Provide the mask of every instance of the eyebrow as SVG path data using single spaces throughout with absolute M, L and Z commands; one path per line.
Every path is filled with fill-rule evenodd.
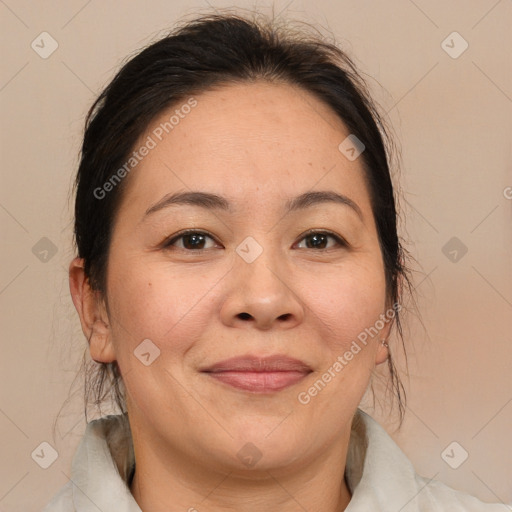
M 224 197 L 211 193 L 195 191 L 168 194 L 146 210 L 144 217 L 166 208 L 178 205 L 190 205 L 199 207 L 210 210 L 220 210 L 229 212 L 233 211 L 231 203 Z M 347 196 L 331 191 L 311 191 L 287 200 L 284 207 L 285 212 L 288 213 L 309 208 L 320 204 L 331 203 L 343 205 L 352 209 L 362 220 L 363 218 L 362 212 L 359 206 Z

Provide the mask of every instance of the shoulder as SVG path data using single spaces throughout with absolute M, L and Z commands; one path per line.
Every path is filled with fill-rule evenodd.
M 95 503 L 95 510 L 140 511 L 132 497 L 126 482 L 127 477 L 134 462 L 134 455 L 130 429 L 126 415 L 110 415 L 92 421 L 87 424 L 84 434 L 73 457 L 70 480 L 58 492 L 43 510 L 43 512 L 70 512 L 90 510 L 91 503 Z
M 440 510 L 438 511 L 448 510 L 456 512 L 508 512 L 512 511 L 512 506 L 510 505 L 495 503 L 485 503 L 475 497 L 460 491 L 454 489 L 439 481 L 415 475 L 419 485 L 422 489 L 419 495 L 419 510 Z
M 73 495 L 72 484 L 70 480 L 69 482 L 62 487 L 53 497 L 49 503 L 42 509 L 42 512 L 75 512 L 75 508 L 73 504 Z
M 494 503 L 485 503 L 470 495 L 456 490 L 437 480 L 417 474 L 410 460 L 380 424 L 364 411 L 358 410 L 352 426 L 351 441 L 347 458 L 347 478 L 353 492 L 354 503 L 353 512 L 374 507 L 382 511 L 421 512 L 512 512 L 512 507 L 504 504 Z

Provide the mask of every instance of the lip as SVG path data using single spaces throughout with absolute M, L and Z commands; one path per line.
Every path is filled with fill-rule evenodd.
M 279 391 L 297 383 L 313 371 L 307 364 L 297 359 L 282 355 L 277 355 L 262 357 L 248 355 L 226 359 L 200 371 L 219 381 L 239 389 L 257 393 L 265 393 Z

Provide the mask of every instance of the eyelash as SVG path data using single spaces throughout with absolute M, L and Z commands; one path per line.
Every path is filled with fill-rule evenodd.
M 206 231 L 190 229 L 181 232 L 165 240 L 162 245 L 162 248 L 169 249 L 176 242 L 189 234 L 205 235 L 215 241 L 215 237 Z M 322 230 L 316 230 L 312 229 L 303 234 L 299 241 L 301 241 L 308 237 L 316 234 L 325 235 L 334 239 L 339 246 L 344 247 L 348 247 L 348 243 L 341 237 L 330 231 Z M 179 250 L 188 252 L 201 253 L 209 249 L 184 249 L 180 248 Z M 318 252 L 327 251 L 334 248 L 325 248 L 321 249 L 307 248 Z

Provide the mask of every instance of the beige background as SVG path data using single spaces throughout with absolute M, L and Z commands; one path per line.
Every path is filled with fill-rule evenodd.
M 410 379 L 404 378 L 409 398 L 406 420 L 399 433 L 387 409 L 364 407 L 385 426 L 423 476 L 433 477 L 487 501 L 512 502 L 512 275 L 510 261 L 512 253 L 512 151 L 512 2 L 508 0 L 441 1 L 409 0 L 378 1 L 279 0 L 274 3 L 274 13 L 319 24 L 332 32 L 364 72 L 375 79 L 370 83 L 379 102 L 388 113 L 403 148 L 402 182 L 406 245 L 422 266 L 414 273 L 424 327 L 412 316 L 407 333 Z M 0 269 L 0 300 L 2 315 L 0 422 L 1 440 L 0 511 L 38 511 L 67 480 L 72 456 L 85 427 L 79 379 L 53 438 L 52 424 L 68 393 L 86 344 L 67 290 L 67 264 L 72 257 L 70 184 L 76 168 L 84 114 L 125 57 L 173 25 L 180 16 L 209 8 L 206 2 L 183 0 L 105 2 L 81 0 L 37 2 L 6 0 L 0 2 L 2 50 L 0 90 L 2 129 L 0 216 L 3 247 Z M 30 456 L 43 440 L 54 446 L 60 456 L 47 470 L 40 468 Z M 46 30 L 60 45 L 48 59 L 42 59 L 31 47 L 31 42 Z M 453 470 L 440 455 L 454 440 L 469 453 L 467 461 Z M 440 44 L 456 30 L 470 46 L 457 58 L 450 57 Z M 442 249 L 455 236 L 468 251 L 457 263 L 449 260 Z M 38 242 L 46 236 L 58 251 L 43 262 Z M 270 2 L 238 2 L 270 13 Z M 462 41 L 451 38 L 452 52 L 460 50 Z M 215 8 L 233 4 L 213 1 Z

